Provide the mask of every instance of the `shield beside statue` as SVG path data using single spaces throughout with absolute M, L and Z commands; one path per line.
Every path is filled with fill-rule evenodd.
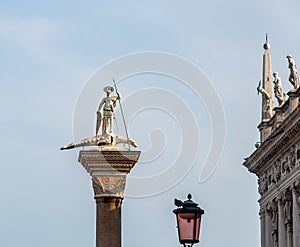
M 100 128 L 102 119 L 102 115 L 100 111 L 98 111 L 97 114 L 96 130 L 96 137 L 98 133 L 98 132 Z

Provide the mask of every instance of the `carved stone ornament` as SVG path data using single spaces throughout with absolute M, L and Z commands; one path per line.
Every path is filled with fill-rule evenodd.
M 288 176 L 297 168 L 299 162 L 298 162 L 296 149 L 296 145 L 294 145 L 284 153 L 279 159 L 272 163 L 272 165 L 258 177 L 258 186 L 259 184 L 258 190 L 259 192 L 262 196 L 267 192 L 273 187 L 276 185 L 277 187 L 281 182 L 281 180 Z
M 92 179 L 94 192 L 95 196 L 99 196 L 103 195 L 107 196 L 111 195 L 112 196 L 119 197 L 123 198 L 124 194 L 125 185 L 126 181 L 126 177 L 125 176 L 121 177 L 93 177 Z
M 90 175 L 92 179 L 94 191 L 95 196 L 111 197 L 111 196 L 123 198 L 126 180 L 128 174 L 134 166 L 138 160 L 140 155 L 140 151 L 104 151 L 100 152 L 96 150 L 80 151 L 79 157 L 79 161 L 82 165 L 87 171 Z
M 277 203 L 274 199 L 270 205 L 271 216 L 271 220 L 273 231 L 277 231 L 278 217 Z
M 286 190 L 284 199 L 285 203 L 284 204 L 284 215 L 286 223 L 292 222 L 291 221 L 291 213 L 292 199 L 291 192 L 290 190 Z

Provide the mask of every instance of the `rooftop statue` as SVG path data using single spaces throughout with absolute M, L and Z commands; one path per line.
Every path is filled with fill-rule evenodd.
M 274 78 L 274 82 L 273 80 L 274 86 L 274 93 L 276 98 L 278 102 L 278 105 L 281 106 L 284 102 L 284 97 L 282 89 L 281 80 L 282 79 L 278 76 L 278 72 L 274 72 L 273 74 Z
M 266 120 L 271 118 L 272 117 L 272 113 L 273 109 L 271 109 L 271 98 L 269 94 L 267 93 L 265 89 L 260 87 L 261 85 L 261 81 L 260 81 L 258 86 L 257 89 L 258 93 L 261 93 L 266 100 L 266 103 L 263 110 L 263 115 L 264 117 L 262 118 Z
M 289 80 L 294 87 L 295 90 L 297 90 L 299 86 L 299 80 L 297 71 L 295 62 L 291 55 L 289 55 L 287 56 L 288 62 L 288 67 L 290 70 Z
M 128 144 L 128 148 L 130 149 L 130 146 L 137 147 L 136 142 L 132 139 L 128 137 L 127 130 L 123 114 L 123 111 L 121 107 L 121 112 L 123 117 L 124 125 L 126 132 L 126 137 L 120 136 L 113 133 L 113 125 L 115 118 L 114 109 L 117 105 L 117 100 L 122 108 L 120 101 L 121 97 L 118 91 L 114 82 L 116 90 L 116 96 L 111 96 L 111 94 L 114 90 L 114 87 L 108 86 L 103 89 L 107 96 L 103 98 L 99 104 L 97 112 L 96 135 L 82 140 L 77 142 L 71 143 L 67 145 L 60 148 L 61 150 L 70 149 L 87 146 L 95 146 L 99 147 L 99 150 L 118 150 L 123 149 L 115 145 L 119 144 Z M 101 125 L 102 123 L 102 132 L 100 136 L 98 134 Z M 104 111 L 101 114 L 101 108 Z

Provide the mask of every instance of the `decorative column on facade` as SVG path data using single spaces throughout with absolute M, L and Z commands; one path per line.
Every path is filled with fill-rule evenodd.
M 272 229 L 271 220 L 271 208 L 269 204 L 268 204 L 266 209 L 265 212 L 265 247 L 273 247 L 272 242 L 272 237 L 271 233 Z
M 277 200 L 273 200 L 271 204 L 271 224 L 272 228 L 271 232 L 272 240 L 272 247 L 278 247 L 278 205 Z
M 287 233 L 285 225 L 284 208 L 284 203 L 283 196 L 281 195 L 278 200 L 278 239 L 279 247 L 284 247 L 288 246 L 286 244 L 287 241 L 286 234 Z
M 300 247 L 300 219 L 299 215 L 300 211 L 299 206 L 300 208 L 300 201 L 299 203 L 300 198 L 299 191 L 299 181 L 297 181 L 294 185 L 292 189 L 292 200 L 293 204 L 292 208 L 293 216 L 293 247 Z
M 261 229 L 261 246 L 265 246 L 266 234 L 265 235 L 266 223 L 266 219 L 265 215 L 266 217 L 265 209 L 261 208 L 259 213 L 260 217 Z
M 286 232 L 287 238 L 287 247 L 293 247 L 292 242 L 293 244 L 293 230 L 292 226 L 291 209 L 292 205 L 291 200 L 292 200 L 291 196 L 291 192 L 288 188 L 285 193 L 285 197 L 284 212 L 286 229 L 287 233 Z

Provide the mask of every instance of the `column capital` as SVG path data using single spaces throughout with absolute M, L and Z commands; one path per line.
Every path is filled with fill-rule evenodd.
M 83 150 L 84 151 L 80 151 L 78 160 L 91 176 L 92 180 L 95 197 L 95 199 L 101 197 L 114 197 L 123 198 L 124 194 L 126 179 L 128 174 L 137 162 L 140 155 L 140 151 L 105 151 L 91 150 L 87 151 Z
M 259 210 L 259 214 L 260 218 L 264 218 L 266 213 L 265 211 L 267 211 L 263 208 L 262 208 Z
M 300 179 L 298 179 L 293 183 L 292 188 L 291 188 L 293 193 L 299 193 L 300 189 Z

